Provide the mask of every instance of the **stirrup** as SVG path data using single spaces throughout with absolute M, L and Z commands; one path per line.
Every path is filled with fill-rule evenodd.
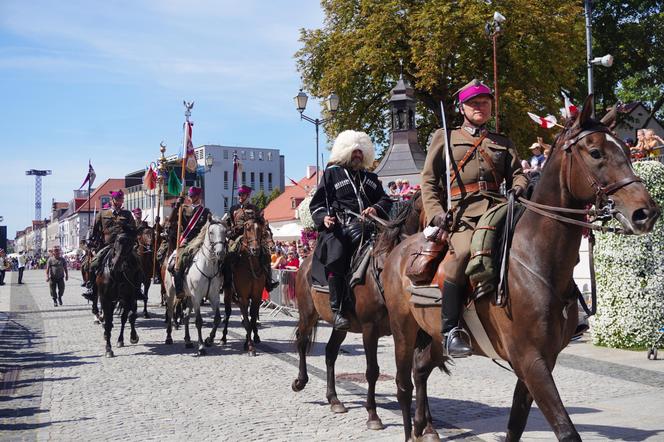
M 457 326 L 444 335 L 445 339 L 444 345 L 445 355 L 456 358 L 463 358 L 472 355 L 472 346 L 470 336 L 467 331 L 459 326 Z M 460 335 L 464 335 L 466 339 L 465 340 L 464 344 L 468 346 L 469 352 L 455 356 L 450 356 L 449 345 L 452 339 L 455 335 L 459 335 L 459 338 L 463 340 Z

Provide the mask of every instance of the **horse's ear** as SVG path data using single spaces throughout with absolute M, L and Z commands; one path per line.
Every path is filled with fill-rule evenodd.
M 601 122 L 608 127 L 613 130 L 617 124 L 617 118 L 619 105 L 617 102 L 617 104 L 610 108 L 606 115 L 601 119 Z
M 593 111 L 594 104 L 593 95 L 589 94 L 584 102 L 582 110 L 578 114 L 574 125 L 578 127 L 583 127 L 587 125 L 591 118 Z

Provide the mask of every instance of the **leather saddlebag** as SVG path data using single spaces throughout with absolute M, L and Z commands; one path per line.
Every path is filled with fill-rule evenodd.
M 426 285 L 430 284 L 437 271 L 439 265 L 448 250 L 447 232 L 440 230 L 444 233 L 434 241 L 429 241 L 422 234 L 418 234 L 420 239 L 412 245 L 405 272 L 406 276 L 410 279 L 413 285 Z

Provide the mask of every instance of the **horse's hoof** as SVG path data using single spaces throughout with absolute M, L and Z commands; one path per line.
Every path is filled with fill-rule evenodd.
M 130 337 L 130 343 L 133 344 L 137 344 L 139 341 L 139 337 L 137 336 L 133 337 Z
M 121 348 L 124 347 L 124 341 L 120 341 L 120 339 L 117 343 L 117 347 Z
M 211 347 L 213 344 L 213 339 L 212 339 L 209 337 L 207 337 L 204 341 L 204 345 L 207 347 Z
M 255 357 L 256 355 L 256 350 L 254 349 L 250 350 L 249 350 L 247 354 L 251 357 Z
M 382 430 L 385 428 L 381 420 L 379 419 L 375 419 L 377 420 L 368 420 L 366 424 L 367 425 L 367 429 L 372 430 Z
M 441 441 L 440 437 L 437 432 L 432 432 L 434 433 L 426 433 L 415 439 L 416 441 L 421 442 L 437 442 Z
M 307 383 L 306 381 L 300 381 L 302 380 L 296 378 L 293 382 L 292 385 L 292 389 L 294 392 L 298 392 L 303 390 L 305 387 Z
M 146 310 L 143 315 L 144 318 L 149 319 L 150 317 L 149 313 Z
M 169 338 L 166 338 L 165 343 L 167 345 L 172 345 L 173 343 L 173 339 L 171 337 L 167 337 Z
M 345 413 L 348 411 L 346 407 L 340 402 L 335 403 L 331 404 L 331 411 L 336 414 L 340 414 Z
M 220 342 L 224 345 L 228 344 L 227 343 L 227 339 L 224 337 L 222 337 Z
M 107 350 L 105 354 L 105 357 L 108 358 L 113 358 L 114 356 L 114 352 L 111 350 Z
M 254 339 L 254 343 L 256 344 L 260 344 L 261 342 L 261 341 L 258 335 L 256 335 Z
M 186 342 L 185 345 L 186 348 L 194 348 L 194 346 L 193 342 Z
M 203 348 L 199 348 L 197 353 L 199 357 L 200 356 L 204 356 L 207 355 L 207 351 Z

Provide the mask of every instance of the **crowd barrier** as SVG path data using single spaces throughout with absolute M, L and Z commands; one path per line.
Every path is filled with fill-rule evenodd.
M 288 269 L 279 270 L 273 269 L 272 274 L 273 280 L 279 282 L 278 286 L 273 289 L 264 300 L 260 307 L 273 310 L 267 315 L 270 317 L 276 316 L 280 312 L 292 317 L 297 311 L 297 302 L 295 294 L 295 287 L 297 271 Z

